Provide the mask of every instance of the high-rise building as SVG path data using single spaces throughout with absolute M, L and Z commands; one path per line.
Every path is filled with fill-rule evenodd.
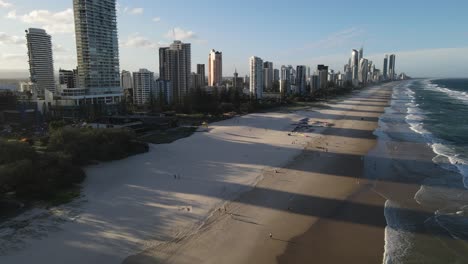
M 280 73 L 279 69 L 274 69 L 274 81 L 276 82 L 280 80 Z
M 200 81 L 200 87 L 202 87 L 202 88 L 206 86 L 206 79 L 205 64 L 197 64 L 197 74 L 199 74 L 201 78 Z
M 239 77 L 239 75 L 236 69 L 234 73 L 233 82 L 233 88 L 239 91 L 242 91 L 244 86 L 243 78 Z
M 137 72 L 133 72 L 133 79 L 134 95 L 133 93 L 134 104 L 139 105 L 149 104 L 151 97 L 151 92 L 154 86 L 154 73 L 145 69 L 141 69 Z
M 121 74 L 121 87 L 123 88 L 125 100 L 128 102 L 133 102 L 133 80 L 131 72 L 124 70 L 123 70 Z
M 172 99 L 177 103 L 181 103 L 185 97 L 189 94 L 190 85 L 191 63 L 191 44 L 187 43 L 183 43 L 180 41 L 175 41 L 168 47 L 160 48 L 159 52 L 160 58 L 160 79 L 171 81 L 172 90 L 173 94 Z
M 389 58 L 389 79 L 391 80 L 395 80 L 396 78 L 396 72 L 395 68 L 396 56 L 395 54 L 391 54 Z
M 51 92 L 55 92 L 55 87 L 54 70 L 51 37 L 44 29 L 30 28 L 26 33 L 29 61 L 30 75 L 30 79 L 36 89 L 36 93 L 38 97 L 44 98 L 46 89 Z
M 263 89 L 264 85 L 263 74 L 264 70 L 263 69 L 263 60 L 260 58 L 255 56 L 250 58 L 250 94 L 252 99 L 262 99 L 263 95 Z
M 59 84 L 64 87 L 67 88 L 77 88 L 76 82 L 77 72 L 76 70 L 69 70 L 59 69 Z
M 359 51 L 359 62 L 363 57 L 364 59 L 364 50 L 362 46 Z
M 317 69 L 317 73 L 319 77 L 319 89 L 326 89 L 328 86 L 328 73 L 329 67 L 324 65 L 318 65 Z
M 353 83 L 357 83 L 358 82 L 359 74 L 359 53 L 357 50 L 353 49 L 352 51 L 351 58 L 351 62 L 350 66 L 352 71 L 352 79 Z
M 363 58 L 360 60 L 359 69 L 359 83 L 360 83 L 365 86 L 367 84 L 368 76 L 369 69 L 368 68 L 369 64 L 367 59 Z
M 311 89 L 311 94 L 312 94 L 318 90 L 320 89 L 320 76 L 317 74 L 313 74 L 311 77 L 311 85 L 310 83 Z
M 202 75 L 201 75 L 197 73 L 191 73 L 190 76 L 191 89 L 201 89 L 202 87 L 201 82 L 202 84 Z
M 165 104 L 169 105 L 173 103 L 173 100 L 172 95 L 173 97 L 172 85 L 170 81 L 166 80 L 158 79 L 160 80 L 155 81 L 155 84 L 151 93 L 152 97 L 157 100 L 161 100 L 162 99 Z
M 388 78 L 388 55 L 385 55 L 383 69 L 383 76 L 384 80 L 387 80 Z
M 118 35 L 117 30 L 116 0 L 102 0 L 98 1 L 92 0 L 73 0 L 78 66 L 78 81 L 81 87 L 86 89 L 88 94 L 109 96 L 109 94 L 122 94 L 123 90 L 120 84 L 119 53 Z M 110 102 L 106 98 L 106 103 Z
M 297 66 L 296 75 L 296 80 L 295 84 L 296 84 L 297 93 L 302 95 L 306 94 L 307 80 L 307 76 L 306 78 L 307 72 L 307 67 L 303 65 L 299 65 Z
M 273 63 L 267 61 L 263 63 L 263 71 L 264 89 L 266 91 L 272 91 L 273 87 L 274 72 Z
M 221 86 L 222 82 L 222 53 L 213 49 L 210 52 L 208 62 L 208 86 Z
M 124 70 L 123 70 L 121 74 L 121 87 L 125 90 L 133 89 L 133 81 L 131 72 Z

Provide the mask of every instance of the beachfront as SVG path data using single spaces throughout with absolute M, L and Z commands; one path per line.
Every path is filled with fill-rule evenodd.
M 31 212 L 15 220 L 23 226 L 13 225 L 2 229 L 0 246 L 2 263 L 73 263 L 150 263 L 156 260 L 163 260 L 172 263 L 192 263 L 196 260 L 217 264 L 222 257 L 225 263 L 242 263 L 252 258 L 257 263 L 270 263 L 277 260 L 287 263 L 303 261 L 311 251 L 290 245 L 304 245 L 323 250 L 315 252 L 315 259 L 324 258 L 333 251 L 347 252 L 350 241 L 341 237 L 346 230 L 348 236 L 358 235 L 369 238 L 367 242 L 357 246 L 368 246 L 368 259 L 382 259 L 384 219 L 380 207 L 384 201 L 367 191 L 368 185 L 362 180 L 363 164 L 362 158 L 375 144 L 373 132 L 377 126 L 378 118 L 388 104 L 393 84 L 387 84 L 355 93 L 344 101 L 308 111 L 253 114 L 228 120 L 211 125 L 207 131 L 201 131 L 190 137 L 167 145 L 152 146 L 149 153 L 127 159 L 88 168 L 83 198 L 69 205 L 57 208 L 51 212 Z M 290 134 L 303 118 L 309 118 L 312 125 L 315 120 L 334 125 L 326 128 L 318 125 L 309 131 Z M 366 223 L 350 215 L 354 204 L 363 204 L 374 210 Z M 350 205 L 337 212 L 333 210 L 344 203 Z M 318 224 L 322 228 L 313 230 Z

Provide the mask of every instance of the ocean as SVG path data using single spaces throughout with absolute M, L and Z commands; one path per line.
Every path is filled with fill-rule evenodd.
M 468 263 L 468 79 L 416 79 L 401 82 L 394 88 L 391 105 L 380 119 L 379 126 L 375 134 L 378 138 L 378 143 L 375 149 L 370 152 L 365 161 L 367 177 L 374 180 L 374 190 L 387 199 L 384 212 L 387 222 L 385 233 L 385 249 L 384 264 L 401 263 Z

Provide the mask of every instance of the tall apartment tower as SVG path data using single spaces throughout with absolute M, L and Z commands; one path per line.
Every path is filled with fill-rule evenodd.
M 358 81 L 359 73 L 359 53 L 357 50 L 353 49 L 352 51 L 351 58 L 351 65 L 350 65 L 352 72 L 352 78 L 353 82 L 354 82 Z
M 264 86 L 264 90 L 267 91 L 271 91 L 273 88 L 274 72 L 273 63 L 268 61 L 263 63 L 263 72 Z
M 170 81 L 173 94 L 172 99 L 177 103 L 182 103 L 183 99 L 189 94 L 189 90 L 191 86 L 190 82 L 191 68 L 191 44 L 187 43 L 183 43 L 180 41 L 175 41 L 168 47 L 164 47 L 159 49 L 160 71 L 160 79 Z
M 45 91 L 55 92 L 55 87 L 54 70 L 51 37 L 44 29 L 31 28 L 26 31 L 26 35 L 28 51 L 30 71 L 30 76 L 31 82 L 35 84 L 37 95 L 42 98 L 45 96 Z
M 389 79 L 391 80 L 395 80 L 396 76 L 395 64 L 396 60 L 396 56 L 395 54 L 391 54 L 389 58 Z
M 213 49 L 212 49 L 209 54 L 208 65 L 208 85 L 211 86 L 220 86 L 222 83 L 222 53 Z
M 197 74 L 199 74 L 201 79 L 200 80 L 200 85 L 202 88 L 206 86 L 206 79 L 205 64 L 197 64 Z
M 307 80 L 307 67 L 303 65 L 298 65 L 296 69 L 296 85 L 298 94 L 304 95 L 306 94 Z
M 263 75 L 264 70 L 263 69 L 263 60 L 260 58 L 254 56 L 250 58 L 250 94 L 252 99 L 262 99 L 263 95 L 264 80 Z
M 134 104 L 138 105 L 142 105 L 146 104 L 150 102 L 151 92 L 153 90 L 155 82 L 154 77 L 154 73 L 145 69 L 141 69 L 137 72 L 133 72 L 133 96 Z
M 388 78 L 388 55 L 385 55 L 383 69 L 383 76 L 384 80 L 387 80 Z
M 87 93 L 94 95 L 111 94 L 121 94 L 123 90 L 120 86 L 119 49 L 117 27 L 116 4 L 116 0 L 73 0 L 76 39 L 77 51 L 79 83 L 81 87 L 87 89 Z

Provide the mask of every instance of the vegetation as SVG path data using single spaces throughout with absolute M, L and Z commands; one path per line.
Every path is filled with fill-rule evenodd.
M 192 135 L 197 129 L 196 127 L 180 127 L 182 128 L 177 128 L 169 130 L 152 132 L 152 133 L 141 137 L 141 139 L 145 141 L 146 142 L 153 144 L 168 144 L 180 139 L 188 137 Z
M 113 129 L 72 128 L 68 127 L 51 131 L 48 145 L 49 151 L 57 152 L 69 157 L 74 164 L 86 165 L 94 161 L 109 161 L 122 159 L 132 155 L 143 153 L 148 151 L 148 145 L 136 141 L 136 136 L 131 130 Z
M 96 161 L 107 161 L 121 159 L 136 154 L 148 151 L 148 146 L 144 143 L 136 142 L 136 136 L 131 131 L 115 129 L 105 129 L 73 128 L 63 127 L 59 124 L 53 124 L 50 130 L 50 137 L 46 140 L 40 140 L 35 144 L 13 141 L 0 140 L 0 211 L 4 211 L 6 203 L 1 201 L 18 201 L 25 203 L 36 201 L 45 201 L 54 205 L 69 201 L 79 195 L 79 185 L 85 178 L 85 173 L 79 165 L 84 165 Z M 46 146 L 36 146 L 42 144 Z

